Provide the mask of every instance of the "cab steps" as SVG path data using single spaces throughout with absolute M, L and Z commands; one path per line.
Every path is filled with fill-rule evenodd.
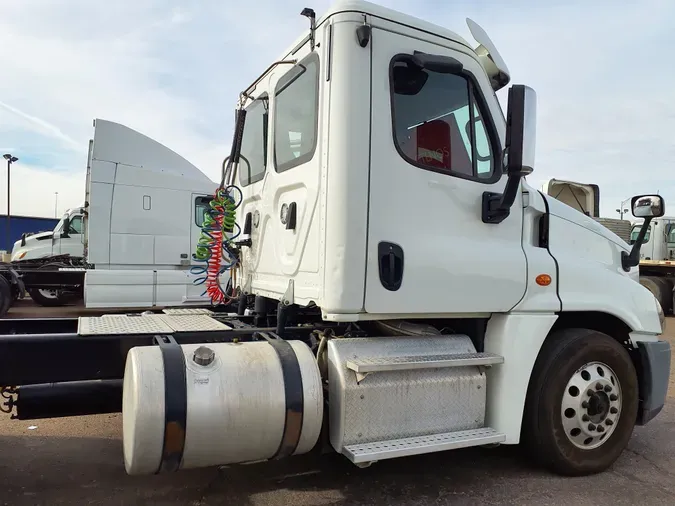
M 353 464 L 360 464 L 400 457 L 410 456 L 490 444 L 497 444 L 505 441 L 505 435 L 498 432 L 491 428 L 479 428 L 445 433 L 411 437 L 386 441 L 348 445 L 343 448 L 343 453 Z

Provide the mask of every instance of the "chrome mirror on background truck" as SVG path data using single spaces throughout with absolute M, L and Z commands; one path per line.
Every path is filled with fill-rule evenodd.
M 630 253 L 622 252 L 622 268 L 627 272 L 633 267 L 639 265 L 639 254 L 643 241 L 652 219 L 665 215 L 665 200 L 659 195 L 640 195 L 632 197 L 631 204 L 632 214 L 637 218 L 644 218 L 641 228 L 633 245 Z

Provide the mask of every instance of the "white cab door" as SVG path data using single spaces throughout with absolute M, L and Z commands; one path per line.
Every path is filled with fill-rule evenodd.
M 319 271 L 321 249 L 320 244 L 319 196 L 321 183 L 321 152 L 320 133 L 322 100 L 319 84 L 323 62 L 319 52 L 310 52 L 308 43 L 292 56 L 298 59 L 298 65 L 279 64 L 260 84 L 252 94 L 258 99 L 249 105 L 242 143 L 242 154 L 245 158 L 240 162 L 237 182 L 242 189 L 243 201 L 237 212 L 239 225 L 244 228 L 246 215 L 251 214 L 251 247 L 243 250 L 244 262 L 255 275 L 249 281 L 254 289 L 271 297 L 279 298 L 287 292 L 290 282 L 294 279 L 297 287 L 294 295 L 297 300 L 306 302 L 319 298 L 321 282 Z
M 372 114 L 368 256 L 365 308 L 368 313 L 471 313 L 508 311 L 520 301 L 526 289 L 526 259 L 521 245 L 522 225 L 522 198 L 519 194 L 508 218 L 498 224 L 484 224 L 481 218 L 483 192 L 502 192 L 506 181 L 501 169 L 501 149 L 504 139 L 504 119 L 479 63 L 468 55 L 452 49 L 454 43 L 448 42 L 446 47 L 376 28 L 372 37 Z M 442 74 L 435 72 L 410 70 L 401 62 L 416 51 L 452 57 L 459 61 L 468 75 Z M 474 105 L 476 120 L 472 127 L 469 121 L 470 104 Z

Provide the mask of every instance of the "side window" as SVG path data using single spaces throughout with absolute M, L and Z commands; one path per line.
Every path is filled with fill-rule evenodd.
M 480 103 L 476 97 L 476 87 L 471 80 L 463 76 L 434 72 L 407 64 L 405 54 L 393 58 L 390 77 L 394 142 L 401 156 L 410 163 L 421 168 L 485 182 L 492 182 L 500 177 L 501 171 L 497 169 L 495 153 L 499 152 L 498 139 L 491 133 Z
M 283 172 L 311 160 L 316 149 L 318 129 L 318 112 L 319 60 L 317 54 L 312 54 L 305 60 L 296 65 L 278 81 L 275 89 L 274 122 L 274 147 L 275 167 L 277 172 Z
M 81 234 L 82 232 L 82 216 L 78 215 L 73 217 L 70 222 L 69 233 L 70 234 Z
M 635 243 L 639 234 L 641 227 L 641 225 L 635 225 L 632 229 L 630 237 L 630 243 L 631 245 Z M 643 244 L 646 244 L 649 240 L 651 232 L 651 225 L 647 230 L 645 236 L 643 240 Z
M 209 204 L 211 200 L 211 197 L 202 196 L 195 198 L 195 222 L 197 226 L 202 227 L 204 220 L 205 216 L 209 209 Z
M 667 243 L 675 243 L 675 223 L 670 223 L 668 224 L 667 233 Z
M 267 132 L 268 110 L 268 96 L 265 94 L 259 97 L 251 104 L 246 109 L 247 112 L 242 139 L 241 154 L 243 157 L 240 162 L 238 170 L 241 186 L 246 186 L 262 180 L 265 174 L 267 158 Z

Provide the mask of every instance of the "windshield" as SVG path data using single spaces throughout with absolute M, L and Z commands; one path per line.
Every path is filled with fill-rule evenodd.
M 630 239 L 630 244 L 634 244 L 637 240 L 641 227 L 641 225 L 635 225 L 632 230 L 631 232 Z M 647 230 L 644 238 L 642 242 L 644 244 L 645 244 L 649 241 L 651 230 L 651 225 Z

